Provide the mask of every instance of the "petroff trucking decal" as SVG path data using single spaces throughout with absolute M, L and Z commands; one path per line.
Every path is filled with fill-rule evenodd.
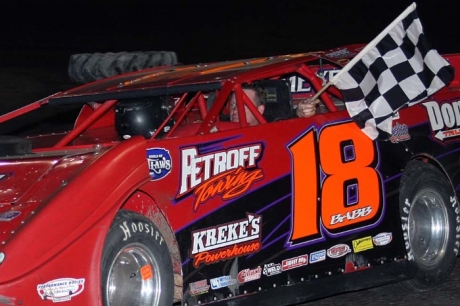
M 203 280 L 202 280 L 192 283 L 189 284 L 189 291 L 192 296 L 203 294 L 208 292 L 210 287 L 208 284 L 206 279 L 205 279 Z
M 247 269 L 243 270 L 238 273 L 237 279 L 239 283 L 244 283 L 256 280 L 261 278 L 262 270 L 262 269 L 259 265 L 257 268 L 253 269 Z
M 84 285 L 85 279 L 83 278 L 78 279 L 72 278 L 60 278 L 62 279 L 57 279 L 46 282 L 47 283 L 37 285 L 37 291 L 40 296 L 43 300 L 51 300 L 54 302 L 58 302 L 69 301 L 73 297 L 81 293 L 84 289 Z
M 282 261 L 282 271 L 284 271 L 300 267 L 308 264 L 308 255 L 302 255 L 300 256 L 288 259 Z
M 447 141 L 458 140 L 460 135 L 460 101 L 455 101 L 444 103 L 441 105 L 435 101 L 421 103 L 426 107 L 432 131 L 433 131 L 433 137 L 440 141 L 444 142 Z
M 208 228 L 192 232 L 191 236 L 192 243 L 191 256 L 194 266 L 198 267 L 202 264 L 212 264 L 222 260 L 227 260 L 236 257 L 243 256 L 258 252 L 261 248 L 261 231 L 262 217 L 254 214 L 247 213 L 247 218 L 239 220 L 222 225 Z
M 371 236 L 367 236 L 369 237 L 366 237 L 358 239 L 352 241 L 353 249 L 354 253 L 356 253 L 367 250 L 372 249 L 373 247 L 372 237 Z
M 228 200 L 244 194 L 252 185 L 255 181 L 263 179 L 264 175 L 261 169 L 256 168 L 256 164 L 262 153 L 262 144 L 259 143 L 251 145 L 234 148 L 221 152 L 216 152 L 200 155 L 196 147 L 183 149 L 181 152 L 181 180 L 179 192 L 176 198 L 178 198 L 193 191 L 194 196 L 196 197 L 193 207 L 193 211 L 196 212 L 201 204 L 205 203 L 209 199 L 220 194 L 223 200 Z
M 381 218 L 384 206 L 381 177 L 376 168 L 378 161 L 378 152 L 373 141 L 359 130 L 358 126 L 353 122 L 343 122 L 323 127 L 318 137 L 315 129 L 311 129 L 288 146 L 292 157 L 292 211 L 291 220 L 292 228 L 288 243 L 292 246 L 318 241 L 325 240 L 324 233 L 336 236 L 344 235 L 348 232 L 360 230 L 375 226 Z
M 150 175 L 153 180 L 158 180 L 163 178 L 169 174 L 171 170 L 172 166 L 172 162 L 171 157 L 168 150 L 161 148 L 151 148 L 147 150 L 147 158 Z

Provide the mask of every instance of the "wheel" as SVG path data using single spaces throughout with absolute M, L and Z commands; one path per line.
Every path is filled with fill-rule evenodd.
M 167 51 L 150 51 L 142 52 L 121 52 L 115 53 L 111 52 L 105 53 L 93 53 L 73 54 L 70 58 L 68 66 L 68 75 L 72 82 L 79 83 L 86 83 L 112 76 L 124 73 L 136 71 L 147 68 L 168 65 L 174 65 L 178 63 L 176 53 Z
M 417 270 L 415 278 L 400 283 L 403 288 L 415 291 L 425 291 L 437 287 L 445 281 L 454 267 L 458 251 L 459 242 L 458 233 L 460 219 L 457 198 L 450 183 L 442 172 L 432 165 L 418 161 L 412 161 L 407 166 L 401 179 L 400 196 L 400 213 L 404 238 L 408 259 L 413 262 Z
M 167 306 L 173 304 L 174 283 L 172 263 L 169 250 L 162 236 L 155 225 L 148 219 L 134 212 L 121 210 L 117 214 L 108 233 L 104 248 L 102 262 L 102 283 L 104 306 L 113 306 L 139 305 L 146 306 Z

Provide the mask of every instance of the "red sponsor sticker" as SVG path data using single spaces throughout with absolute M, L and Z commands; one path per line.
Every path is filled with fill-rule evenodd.
M 302 255 L 300 256 L 288 259 L 282 261 L 282 271 L 284 271 L 296 268 L 302 266 L 307 265 L 308 263 L 308 255 Z
M 141 276 L 144 281 L 149 279 L 153 277 L 153 273 L 152 269 L 150 265 L 144 265 L 140 270 Z
M 327 252 L 328 257 L 333 258 L 338 258 L 343 256 L 351 252 L 351 250 L 349 246 L 345 244 L 338 244 L 328 249 Z
M 259 265 L 257 268 L 253 269 L 246 269 L 239 272 L 237 278 L 239 283 L 245 283 L 251 281 L 253 281 L 261 278 L 262 269 Z

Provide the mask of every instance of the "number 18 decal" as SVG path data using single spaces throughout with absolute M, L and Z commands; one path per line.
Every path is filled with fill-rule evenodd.
M 312 129 L 289 146 L 292 155 L 293 171 L 293 197 L 292 230 L 290 241 L 292 245 L 308 242 L 322 238 L 322 229 L 335 235 L 373 224 L 379 220 L 383 210 L 381 179 L 375 168 L 378 160 L 376 147 L 374 142 L 360 130 L 354 122 L 349 122 L 325 127 L 321 131 L 317 141 L 316 131 Z

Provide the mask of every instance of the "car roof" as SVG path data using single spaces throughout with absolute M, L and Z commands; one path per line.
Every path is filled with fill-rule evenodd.
M 107 100 L 179 93 L 194 91 L 206 91 L 220 89 L 224 81 L 241 82 L 255 78 L 259 75 L 265 74 L 268 78 L 270 71 L 277 73 L 284 68 L 302 63 L 315 61 L 322 58 L 341 66 L 360 51 L 364 45 L 356 44 L 324 51 L 320 51 L 240 60 L 226 61 L 202 64 L 190 65 L 167 66 L 152 68 L 115 76 L 91 83 L 57 94 L 50 99 L 49 104 L 82 103 Z

